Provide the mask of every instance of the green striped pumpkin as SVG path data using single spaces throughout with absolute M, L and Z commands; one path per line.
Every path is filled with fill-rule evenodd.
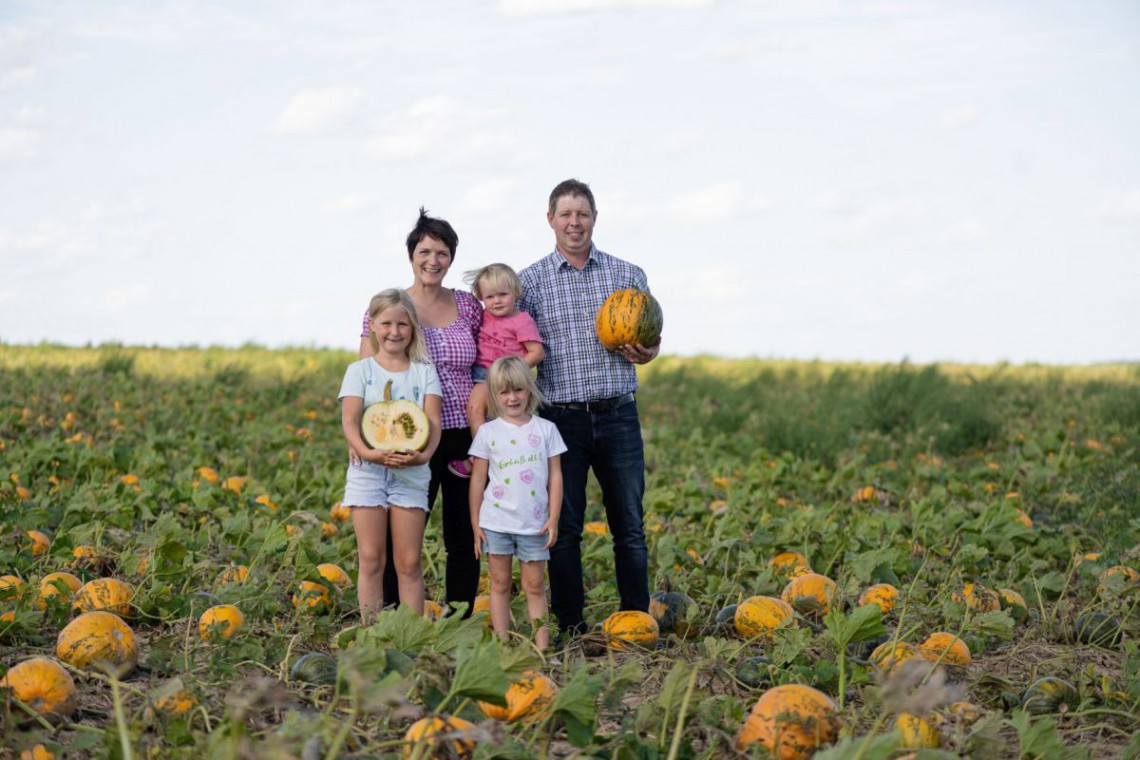
M 652 347 L 659 344 L 663 322 L 661 307 L 650 293 L 634 289 L 626 289 L 612 293 L 597 312 L 595 323 L 598 340 L 608 350 L 613 351 L 624 345 L 638 345 Z

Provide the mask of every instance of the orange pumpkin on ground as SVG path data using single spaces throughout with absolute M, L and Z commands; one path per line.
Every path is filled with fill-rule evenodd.
M 20 578 L 14 575 L 2 575 L 0 578 L 0 599 L 4 599 L 13 600 L 18 599 L 23 595 L 24 587 L 24 581 Z
M 342 502 L 337 501 L 330 509 L 330 518 L 333 522 L 342 523 L 346 523 L 350 521 L 351 517 L 351 510 L 349 507 L 343 506 Z
M 603 622 L 602 631 L 608 636 L 610 649 L 625 649 L 638 648 L 651 649 L 655 647 L 659 638 L 659 628 L 653 617 L 646 612 L 625 610 L 614 613 Z
M 811 687 L 797 684 L 788 684 L 769 689 L 759 698 L 736 737 L 736 749 L 741 750 L 754 743 L 760 743 L 775 760 L 806 760 L 822 745 L 836 741 L 840 726 L 835 703 L 825 694 Z
M 804 555 L 795 551 L 784 551 L 771 558 L 768 563 L 774 575 L 788 581 L 795 576 L 812 572 L 808 561 Z
M 228 568 L 223 571 L 218 577 L 217 581 L 219 584 L 232 583 L 241 584 L 247 581 L 249 572 L 249 568 L 243 564 L 231 564 Z
M 864 590 L 858 599 L 857 606 L 863 606 L 869 604 L 875 604 L 879 606 L 884 617 L 891 612 L 897 601 L 899 591 L 890 583 L 880 583 L 871 586 Z
M 454 758 L 458 760 L 468 760 L 472 757 L 475 747 L 475 740 L 468 737 L 475 728 L 474 724 L 457 717 L 447 717 L 430 716 L 421 719 L 412 724 L 404 735 L 403 760 L 408 760 L 415 755 L 421 758 Z M 426 744 L 426 751 L 422 749 L 416 750 Z
M 351 580 L 347 573 L 340 567 L 333 563 L 324 563 L 317 566 L 317 571 L 324 579 L 337 586 L 344 587 L 351 586 Z
M 63 603 L 69 604 L 74 595 L 83 585 L 81 580 L 73 574 L 64 572 L 55 572 L 47 575 L 40 581 L 39 595 L 36 601 L 37 608 L 46 609 L 51 599 L 56 599 Z
M 184 684 L 181 678 L 173 678 L 163 684 L 152 693 L 149 698 L 149 713 L 159 713 L 172 717 L 183 715 L 190 711 L 197 703 L 195 696 Z
M 810 573 L 793 578 L 785 587 L 781 594 L 781 599 L 803 614 L 815 617 L 820 617 L 827 613 L 830 608 L 836 589 L 836 585 L 834 581 L 820 574 Z
M 298 592 L 293 595 L 292 600 L 294 607 L 300 609 L 304 608 L 313 611 L 323 611 L 331 607 L 332 601 L 327 587 L 322 584 L 310 581 L 303 581 L 299 583 Z
M 83 668 L 99 663 L 107 663 L 113 666 L 132 669 L 137 661 L 137 647 L 134 631 L 118 616 L 108 611 L 91 611 L 83 614 L 71 621 L 59 634 L 57 640 L 56 654 L 59 659 L 74 667 Z
M 1109 589 L 1108 581 L 1115 576 L 1122 576 L 1126 584 L 1140 581 L 1140 573 L 1130 567 L 1123 565 L 1116 565 L 1108 568 L 1100 574 L 1096 591 L 1098 595 L 1104 595 Z
M 969 609 L 981 612 L 988 612 L 1000 610 L 1000 599 L 997 593 L 977 583 L 966 583 L 960 591 L 950 594 L 955 601 L 965 603 Z
M 910 749 L 935 748 L 940 747 L 941 739 L 934 717 L 929 719 L 906 713 L 901 713 L 896 717 L 895 726 L 901 738 L 901 746 Z
M 199 618 L 199 632 L 202 639 L 208 641 L 218 637 L 226 639 L 232 638 L 244 625 L 244 614 L 234 605 L 224 604 L 210 607 Z
M 1024 597 L 1019 593 L 1011 589 L 1002 589 L 998 590 L 1000 608 L 1008 613 L 1015 621 L 1022 622 L 1028 619 L 1028 608 Z
M 130 603 L 135 594 L 134 588 L 126 582 L 112 578 L 101 578 L 90 581 L 79 590 L 72 601 L 73 609 L 80 612 L 87 612 L 97 610 L 104 610 L 126 617 L 131 615 L 131 607 Z
M 27 537 L 33 545 L 31 547 L 33 556 L 43 556 L 50 550 L 51 540 L 47 534 L 41 531 L 35 530 L 30 530 L 25 532 Z
M 761 637 L 771 639 L 774 631 L 792 617 L 794 613 L 790 605 L 783 601 L 772 597 L 758 595 L 749 598 L 737 605 L 733 618 L 733 625 L 738 635 L 744 638 Z
M 647 348 L 659 345 L 663 323 L 663 316 L 660 306 L 654 297 L 647 292 L 633 289 L 615 291 L 603 303 L 595 317 L 596 334 L 601 345 L 609 351 L 613 351 L 624 345 L 641 345 Z
M 432 600 L 424 600 L 423 616 L 428 619 L 434 622 L 440 620 L 443 616 L 443 608 L 436 602 Z
M 876 672 L 882 676 L 887 675 L 902 663 L 920 656 L 916 647 L 910 643 L 899 641 L 888 641 L 878 646 L 871 652 L 870 659 L 872 666 Z
M 77 710 L 77 697 L 76 686 L 70 674 L 54 660 L 35 656 L 12 667 L 0 682 L 0 686 L 11 690 L 14 696 L 38 713 L 50 718 L 67 718 Z
M 927 639 L 917 647 L 920 656 L 929 661 L 959 667 L 967 667 L 971 665 L 972 659 L 968 646 L 961 639 L 950 633 L 938 632 L 929 635 Z
M 532 721 L 545 717 L 557 692 L 557 687 L 551 679 L 544 675 L 536 673 L 527 673 L 520 679 L 510 685 L 506 693 L 507 706 L 500 706 L 480 701 L 478 704 L 481 711 L 489 718 L 505 722 Z

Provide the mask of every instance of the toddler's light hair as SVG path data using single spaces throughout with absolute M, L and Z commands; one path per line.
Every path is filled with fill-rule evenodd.
M 402 289 L 392 288 L 380 292 L 373 296 L 369 304 L 368 315 L 370 323 L 379 314 L 387 309 L 394 307 L 400 307 L 407 313 L 412 329 L 412 336 L 407 348 L 407 353 L 410 360 L 430 363 L 431 359 L 419 323 L 414 303 L 409 295 Z M 374 354 L 379 351 L 379 343 L 370 326 L 369 333 L 369 342 Z
M 475 296 L 481 300 L 483 296 L 480 284 L 485 280 L 491 288 L 500 287 L 513 293 L 516 299 L 521 299 L 523 294 L 521 283 L 517 274 L 510 266 L 502 263 L 493 263 L 477 269 L 469 271 L 464 275 L 464 281 L 470 285 Z
M 530 368 L 522 358 L 517 356 L 507 356 L 495 360 L 489 369 L 486 381 L 488 393 L 488 406 L 492 417 L 500 417 L 501 413 L 497 397 L 500 391 L 522 389 L 526 390 L 530 393 L 525 413 L 533 415 L 545 400 L 538 388 L 534 377 Z

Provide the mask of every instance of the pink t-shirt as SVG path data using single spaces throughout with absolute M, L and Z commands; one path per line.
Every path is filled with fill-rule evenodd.
M 528 313 L 520 311 L 513 315 L 505 317 L 497 317 L 484 309 L 477 347 L 476 365 L 487 369 L 496 359 L 506 356 L 523 356 L 526 352 L 524 342 L 543 342 L 534 319 Z

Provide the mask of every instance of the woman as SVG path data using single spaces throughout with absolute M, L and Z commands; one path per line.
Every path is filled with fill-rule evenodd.
M 457 234 L 447 221 L 430 217 L 421 207 L 419 217 L 406 242 L 414 283 L 406 289 L 415 306 L 424 336 L 442 386 L 443 397 L 440 442 L 429 464 L 431 475 L 427 504 L 433 505 L 437 494 L 442 492 L 442 513 L 446 566 L 445 589 L 448 604 L 466 603 L 471 614 L 480 574 L 479 563 L 472 549 L 474 539 L 468 504 L 468 481 L 448 472 L 447 462 L 466 458 L 471 440 L 465 408 L 473 386 L 471 372 L 476 356 L 476 342 L 482 317 L 482 306 L 470 292 L 443 287 L 443 282 L 453 261 L 458 242 Z M 390 567 L 385 571 L 384 599 L 397 599 L 395 572 Z M 360 345 L 361 357 L 370 356 L 369 327 L 366 314 Z

